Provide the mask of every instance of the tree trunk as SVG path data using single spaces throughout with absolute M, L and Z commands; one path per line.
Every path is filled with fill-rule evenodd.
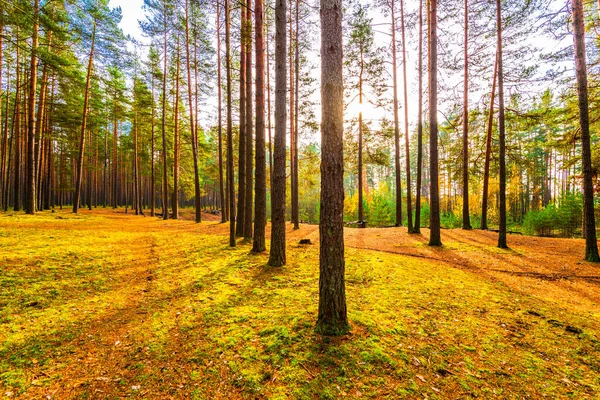
M 246 159 L 245 168 L 246 166 L 245 199 L 244 230 L 243 235 L 245 240 L 249 241 L 252 240 L 253 231 L 252 227 L 253 219 L 253 166 L 254 162 L 253 157 L 253 105 L 252 98 L 253 98 L 252 89 L 252 0 L 247 0 L 246 17 L 246 114 L 246 149 L 245 153 Z
M 227 124 L 227 181 L 230 222 L 230 247 L 236 247 L 235 228 L 235 200 L 234 177 L 233 148 L 232 104 L 232 88 L 231 65 L 231 55 L 230 44 L 231 40 L 230 27 L 230 11 L 229 0 L 225 0 L 225 6 L 226 50 L 226 75 L 227 85 L 226 89 L 227 99 L 227 108 L 226 112 Z
M 82 120 L 80 136 L 78 161 L 77 164 L 75 190 L 75 195 L 73 203 L 73 213 L 77 213 L 80 205 L 81 188 L 83 172 L 83 161 L 85 153 L 85 137 L 87 126 L 87 121 L 89 98 L 89 94 L 91 82 L 91 77 L 93 66 L 93 60 L 95 48 L 95 42 L 97 21 L 94 20 L 91 43 L 91 47 L 89 56 L 86 81 L 86 85 L 84 97 L 83 115 Z
M 254 12 L 255 18 L 255 38 L 256 60 L 255 66 L 256 72 L 256 139 L 255 160 L 256 164 L 255 181 L 255 208 L 254 231 L 253 246 L 252 251 L 256 253 L 264 252 L 266 249 L 265 238 L 266 216 L 266 165 L 265 142 L 265 84 L 264 80 L 265 76 L 264 53 L 264 23 L 263 0 L 256 0 Z
M 275 7 L 276 20 L 275 53 L 276 74 L 275 79 L 275 120 L 273 178 L 271 189 L 271 245 L 268 265 L 276 267 L 285 265 L 286 261 L 285 203 L 286 199 L 286 121 L 287 117 L 286 102 L 287 82 L 286 59 L 287 48 L 286 37 L 286 0 L 276 0 Z
M 294 43 L 295 41 L 294 51 L 295 63 L 294 68 L 295 86 L 294 84 L 295 93 L 294 112 L 293 147 L 293 152 L 291 155 L 292 168 L 291 173 L 292 184 L 291 189 L 291 218 L 294 229 L 299 229 L 299 171 L 298 173 L 299 163 L 298 149 L 299 133 L 299 70 L 300 66 L 299 61 L 299 5 L 301 0 L 296 0 L 295 5 L 295 30 Z
M 177 56 L 176 65 L 175 88 L 174 115 L 174 138 L 173 151 L 174 155 L 173 166 L 173 185 L 172 208 L 172 219 L 179 219 L 179 141 L 179 106 L 180 96 L 179 92 L 180 72 L 180 46 L 179 35 L 177 41 Z M 194 163 L 195 184 L 199 182 L 199 178 L 197 152 L 197 142 L 195 151 L 193 151 Z M 200 214 L 196 206 L 196 222 L 200 222 L 198 218 Z M 187 22 L 186 24 L 186 34 L 187 32 Z M 186 46 L 187 44 L 187 34 L 186 36 Z M 190 126 L 194 126 L 192 122 Z M 187 3 L 186 5 L 186 12 L 187 10 Z M 187 57 L 189 61 L 189 56 Z
M 402 201 L 401 178 L 400 151 L 400 139 L 399 116 L 399 107 L 397 83 L 397 52 L 396 31 L 395 8 L 395 0 L 391 0 L 391 24 L 392 46 L 393 83 L 393 96 L 394 118 L 394 142 L 395 176 L 396 190 L 395 197 L 396 201 L 395 214 L 395 226 L 402 226 Z
M 155 216 L 156 193 L 155 182 L 155 163 L 154 159 L 155 153 L 155 101 L 154 76 L 152 73 L 151 82 L 151 94 L 152 100 L 151 108 L 152 106 L 151 115 L 151 173 L 150 196 L 150 210 L 151 208 L 150 216 L 153 217 Z
M 246 180 L 246 121 L 246 63 L 247 59 L 246 54 L 246 30 L 247 6 L 245 1 L 241 1 L 240 49 L 240 71 L 239 88 L 240 96 L 239 105 L 240 109 L 239 116 L 238 164 L 238 210 L 236 220 L 236 236 L 241 237 L 244 235 L 245 212 Z
M 462 228 L 466 230 L 472 229 L 470 222 L 469 207 L 469 154 L 468 147 L 469 113 L 468 92 L 469 88 L 468 51 L 468 26 L 469 28 L 468 0 L 464 0 L 464 18 L 465 22 L 464 35 L 464 79 L 463 102 L 463 172 L 463 224 Z
M 227 221 L 227 212 L 225 192 L 224 186 L 223 163 L 222 117 L 222 94 L 221 63 L 221 29 L 220 31 L 221 17 L 220 2 L 217 0 L 217 18 L 216 22 L 217 32 L 217 72 L 218 112 L 218 152 L 219 174 L 219 196 L 221 208 L 221 222 L 224 223 Z
M 422 63 L 423 53 L 423 0 L 419 0 L 419 28 L 418 51 L 418 121 L 417 156 L 417 178 L 416 187 L 415 222 L 413 229 L 413 232 L 417 234 L 422 233 L 420 232 L 421 220 L 421 196 L 422 176 L 423 154 L 423 123 L 422 119 L 423 109 L 423 67 Z
M 36 93 L 37 79 L 37 61 L 38 41 L 39 9 L 39 0 L 34 0 L 33 31 L 31 49 L 30 78 L 29 86 L 28 109 L 28 116 L 27 167 L 27 181 L 26 214 L 35 214 L 36 208 L 36 183 L 35 148 L 36 139 L 35 126 Z
M 358 129 L 358 160 L 357 164 L 358 170 L 357 174 L 358 180 L 358 227 L 365 227 L 364 221 L 363 198 L 363 118 L 362 114 L 363 96 L 363 80 L 364 64 L 362 44 L 361 43 L 360 54 L 359 91 L 359 106 Z
M 498 85 L 499 107 L 498 125 L 499 135 L 499 201 L 499 227 L 498 248 L 508 248 L 507 244 L 506 235 L 506 169 L 505 152 L 506 154 L 505 139 L 506 135 L 505 130 L 504 90 L 503 79 L 502 36 L 501 0 L 496 0 L 497 45 L 498 69 Z
M 407 223 L 408 233 L 413 233 L 412 212 L 411 178 L 410 167 L 410 157 L 409 134 L 408 111 L 408 96 L 407 72 L 405 28 L 404 17 L 404 8 L 403 6 L 404 0 L 400 0 L 401 16 L 402 47 L 402 55 L 404 87 L 404 113 L 405 131 L 406 177 L 407 199 L 406 203 L 407 207 Z
M 441 246 L 440 217 L 439 181 L 438 134 L 437 109 L 437 91 L 438 87 L 437 82 L 437 0 L 430 0 L 429 21 L 429 63 L 430 67 L 429 76 L 429 117 L 430 149 L 430 232 L 429 246 Z
M 582 0 L 572 0 L 574 33 L 575 59 L 576 74 L 577 80 L 578 101 L 580 117 L 580 124 L 582 140 L 582 158 L 584 181 L 583 185 L 584 195 L 585 237 L 586 241 L 585 260 L 592 262 L 599 262 L 600 258 L 598 252 L 594 208 L 594 192 L 592 178 L 592 170 L 588 107 L 588 98 L 585 44 L 584 40 L 585 30 L 583 19 L 583 7 Z
M 342 72 L 343 68 L 342 39 L 342 0 L 321 0 L 321 97 L 322 111 L 321 128 L 322 132 L 321 179 L 320 241 L 319 310 L 316 331 L 326 335 L 342 335 L 349 331 L 347 316 L 345 289 L 345 270 L 343 224 L 343 204 L 344 198 L 343 175 L 343 116 L 344 92 Z
M 168 203 L 169 202 L 168 195 L 168 165 L 166 132 L 167 104 L 167 76 L 168 72 L 167 67 L 167 13 L 165 0 L 163 0 L 163 12 L 164 16 L 163 21 L 163 30 L 164 34 L 163 41 L 163 75 L 162 90 L 163 94 L 162 101 L 162 114 L 161 118 L 162 124 L 161 128 L 162 130 L 162 153 L 163 171 L 162 194 L 162 216 L 163 220 L 167 220 L 169 218 Z
M 487 223 L 488 201 L 489 183 L 490 165 L 491 157 L 492 135 L 494 108 L 498 66 L 498 57 L 496 53 L 496 58 L 495 62 L 491 96 L 490 103 L 490 107 L 487 126 L 486 145 L 483 188 L 482 203 L 481 225 L 481 229 L 484 230 L 488 229 Z

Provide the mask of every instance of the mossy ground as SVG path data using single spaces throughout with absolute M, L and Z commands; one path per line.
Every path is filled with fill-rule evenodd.
M 352 334 L 338 338 L 321 337 L 314 332 L 318 300 L 318 248 L 314 227 L 305 226 L 289 235 L 287 267 L 267 268 L 268 255 L 250 255 L 251 245 L 242 242 L 234 249 L 227 247 L 226 226 L 215 222 L 165 221 L 100 210 L 75 216 L 67 211 L 26 216 L 22 214 L 0 214 L 0 396 L 28 398 L 196 398 L 433 398 L 597 398 L 600 394 L 600 325 L 597 268 L 584 263 L 587 273 L 575 284 L 559 269 L 554 280 L 521 272 L 529 262 L 551 268 L 537 247 L 522 241 L 511 250 L 498 250 L 489 244 L 493 237 L 489 233 L 449 231 L 444 233 L 445 249 L 428 249 L 425 237 L 410 235 L 400 228 L 379 230 L 353 230 L 347 239 L 346 260 L 347 299 Z M 569 272 L 578 269 L 569 258 L 561 258 Z M 312 237 L 313 245 L 297 245 L 299 237 Z

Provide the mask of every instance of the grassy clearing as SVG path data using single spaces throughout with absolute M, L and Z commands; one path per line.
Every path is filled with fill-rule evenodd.
M 0 395 L 27 398 L 49 395 L 55 398 L 247 398 L 426 398 L 436 399 L 474 397 L 491 398 L 555 397 L 594 398 L 600 393 L 599 320 L 588 312 L 580 312 L 509 287 L 482 274 L 449 267 L 428 259 L 354 248 L 347 248 L 347 295 L 352 334 L 341 338 L 324 338 L 313 333 L 318 296 L 318 246 L 288 244 L 288 266 L 280 269 L 266 268 L 267 255 L 250 255 L 248 243 L 231 250 L 216 223 L 171 222 L 108 213 L 76 215 L 43 213 L 34 217 L 0 215 Z M 447 251 L 495 252 L 453 242 Z

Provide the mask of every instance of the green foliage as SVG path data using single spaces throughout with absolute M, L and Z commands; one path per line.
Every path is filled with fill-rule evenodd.
M 568 194 L 563 196 L 559 199 L 558 204 L 553 203 L 538 211 L 531 211 L 526 214 L 524 219 L 523 226 L 527 233 L 542 236 L 552 236 L 557 234 L 563 237 L 571 237 L 581 230 L 582 216 L 582 198 L 581 194 Z

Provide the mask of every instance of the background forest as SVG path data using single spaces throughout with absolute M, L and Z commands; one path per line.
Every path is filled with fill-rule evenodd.
M 250 48 L 252 23 L 234 6 L 231 13 L 231 64 L 225 63 L 225 18 L 221 3 L 207 0 L 144 0 L 142 20 L 131 21 L 106 0 L 65 1 L 60 0 L 1 2 L 0 44 L 2 95 L 1 100 L 0 197 L 2 209 L 35 211 L 55 207 L 131 207 L 134 213 L 193 218 L 188 207 L 221 211 L 222 220 L 227 221 L 225 161 L 225 116 L 226 74 L 231 73 L 234 184 L 251 198 L 253 166 L 252 127 L 241 126 L 245 79 L 255 80 L 246 70 L 244 53 Z M 344 3 L 345 155 L 345 221 L 366 221 L 371 226 L 410 225 L 419 212 L 419 226 L 428 226 L 429 172 L 427 102 L 427 17 L 424 5 L 414 1 L 358 0 Z M 506 105 L 506 171 L 508 228 L 533 234 L 571 236 L 581 234 L 582 195 L 581 151 L 569 5 L 563 2 L 539 0 L 523 1 L 502 1 L 505 99 Z M 495 84 L 496 12 L 491 1 L 451 2 L 439 5 L 439 168 L 440 206 L 443 227 L 460 227 L 467 211 L 471 227 L 497 227 L 499 220 L 499 146 L 495 114 L 498 108 Z M 317 2 L 289 0 L 288 9 L 288 36 L 287 215 L 294 222 L 318 223 L 320 175 L 318 18 Z M 585 3 L 594 180 L 600 167 L 598 144 L 598 54 L 600 14 L 597 1 Z M 274 121 L 274 6 L 267 1 L 265 19 L 267 111 L 266 129 L 267 189 L 271 182 Z M 143 41 L 123 34 L 122 25 L 135 25 L 143 33 Z M 467 186 L 468 202 L 465 207 L 463 188 Z M 239 204 L 253 204 L 238 196 Z

